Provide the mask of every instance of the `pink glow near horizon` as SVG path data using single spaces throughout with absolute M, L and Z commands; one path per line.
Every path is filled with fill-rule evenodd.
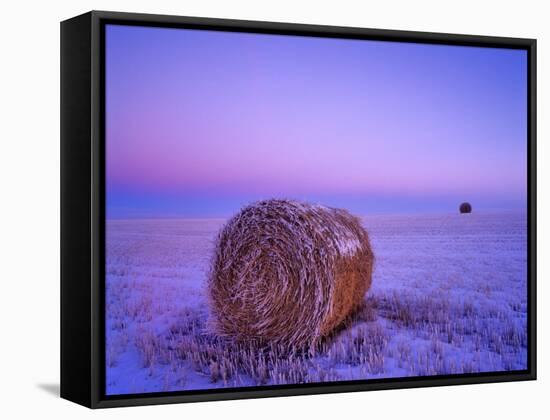
M 113 191 L 182 194 L 206 190 L 225 195 L 238 194 L 307 195 L 385 194 L 404 195 L 472 194 L 523 199 L 525 194 L 526 180 L 525 61 L 521 51 L 240 34 L 112 26 L 107 30 L 107 186 Z

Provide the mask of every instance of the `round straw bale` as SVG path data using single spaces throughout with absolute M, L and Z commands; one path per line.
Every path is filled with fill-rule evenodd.
M 240 341 L 253 341 L 297 348 L 314 346 L 320 338 L 328 334 L 363 302 L 365 293 L 370 288 L 374 258 L 367 233 L 358 219 L 344 210 L 286 200 L 266 200 L 247 206 L 227 222 L 218 235 L 208 287 L 215 328 L 219 334 L 226 335 Z
M 460 213 L 463 214 L 471 213 L 472 209 L 471 203 L 465 202 L 461 204 L 459 208 Z

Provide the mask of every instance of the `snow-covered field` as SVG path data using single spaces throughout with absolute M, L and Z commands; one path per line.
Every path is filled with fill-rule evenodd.
M 366 296 L 365 305 L 335 336 L 325 341 L 315 356 L 288 356 L 230 344 L 210 333 L 205 285 L 214 238 L 225 221 L 209 219 L 148 220 L 111 220 L 107 222 L 106 311 L 106 394 L 117 394 L 328 381 L 526 369 L 527 360 L 527 249 L 526 218 L 524 214 L 500 212 L 425 216 L 370 216 L 363 219 L 370 236 L 376 257 L 373 284 Z

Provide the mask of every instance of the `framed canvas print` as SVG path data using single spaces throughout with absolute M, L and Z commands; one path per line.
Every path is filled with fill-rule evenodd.
M 61 23 L 61 397 L 93 408 L 121 406 L 536 379 L 535 198 L 536 40 L 105 12 L 90 12 Z

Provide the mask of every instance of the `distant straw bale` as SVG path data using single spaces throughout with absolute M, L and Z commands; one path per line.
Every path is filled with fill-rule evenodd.
M 218 236 L 208 285 L 211 307 L 217 332 L 240 341 L 255 341 L 272 345 L 298 348 L 314 346 L 320 338 L 330 333 L 353 311 L 363 302 L 364 296 L 371 284 L 374 257 L 367 233 L 358 219 L 344 210 L 286 200 L 266 200 L 249 205 L 228 221 Z
M 470 203 L 466 202 L 465 202 L 460 205 L 459 210 L 461 214 L 465 214 L 473 212 L 472 211 L 472 207 Z

